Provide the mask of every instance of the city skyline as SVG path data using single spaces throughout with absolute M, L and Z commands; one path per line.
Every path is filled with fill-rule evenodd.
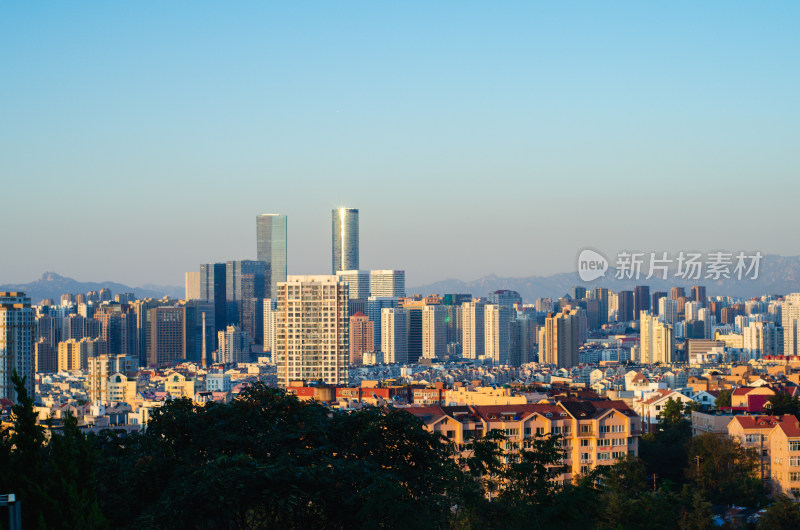
M 576 252 L 589 245 L 613 254 L 621 249 L 756 249 L 766 254 L 799 255 L 798 243 L 754 221 L 732 228 L 725 211 L 710 216 L 709 205 L 769 210 L 771 226 L 794 226 L 792 197 L 800 190 L 796 148 L 800 75 L 795 54 L 800 38 L 793 26 L 800 6 L 785 1 L 766 9 L 717 3 L 661 6 L 512 4 L 497 10 L 450 4 L 420 6 L 192 6 L 137 4 L 136 8 L 15 4 L 4 6 L 0 56 L 11 74 L 0 90 L 4 105 L 0 164 L 9 218 L 26 220 L 0 237 L 4 247 L 16 250 L 0 256 L 1 282 L 20 282 L 49 269 L 80 279 L 113 279 L 131 284 L 180 284 L 183 272 L 201 263 L 254 258 L 252 216 L 270 210 L 291 217 L 290 273 L 326 273 L 330 246 L 327 212 L 338 203 L 357 206 L 364 218 L 360 235 L 361 267 L 406 269 L 412 286 L 450 277 L 468 280 L 491 274 L 521 277 L 573 270 Z M 97 253 L 97 241 L 110 241 L 113 252 Z

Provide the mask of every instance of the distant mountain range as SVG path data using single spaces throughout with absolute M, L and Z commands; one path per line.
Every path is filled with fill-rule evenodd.
M 683 286 L 688 290 L 692 285 L 706 285 L 708 296 L 719 296 L 752 297 L 767 294 L 785 294 L 800 291 L 800 256 L 790 256 L 767 255 L 762 259 L 758 279 L 724 279 L 713 281 L 705 279 L 686 281 L 672 275 L 666 281 L 659 278 L 644 279 L 646 274 L 642 275 L 639 280 L 619 280 L 615 278 L 615 269 L 609 269 L 604 277 L 591 282 L 582 282 L 576 272 L 562 273 L 546 276 L 511 277 L 485 276 L 473 281 L 450 279 L 406 289 L 409 294 L 424 294 L 467 293 L 477 296 L 485 296 L 491 292 L 502 289 L 517 290 L 525 302 L 532 302 L 541 297 L 557 298 L 569 293 L 573 285 L 580 285 L 590 289 L 596 287 L 605 287 L 614 291 L 631 290 L 638 285 L 649 285 L 651 293 L 657 291 L 669 291 L 670 287 Z M 109 288 L 113 294 L 132 292 L 139 298 L 170 296 L 181 299 L 185 294 L 184 286 L 148 285 L 133 287 L 114 282 L 82 282 L 47 271 L 38 280 L 24 284 L 0 284 L 0 290 L 25 292 L 34 304 L 48 297 L 57 302 L 64 293 L 74 294 Z
M 706 285 L 707 296 L 719 296 L 752 297 L 767 294 L 785 294 L 793 292 L 800 292 L 800 256 L 787 257 L 775 255 L 765 255 L 760 265 L 759 277 L 755 279 L 723 279 L 716 281 L 703 279 L 691 281 L 685 281 L 671 275 L 666 281 L 659 278 L 644 279 L 646 274 L 642 275 L 639 280 L 619 280 L 615 278 L 615 271 L 612 267 L 603 278 L 590 282 L 582 282 L 576 272 L 555 274 L 548 276 L 534 276 L 514 278 L 489 275 L 473 281 L 451 279 L 406 289 L 409 294 L 456 293 L 467 293 L 477 296 L 485 296 L 491 292 L 502 289 L 514 290 L 520 293 L 525 302 L 532 302 L 541 297 L 557 298 L 569 293 L 573 285 L 580 285 L 590 289 L 596 287 L 605 287 L 617 292 L 623 290 L 631 290 L 638 285 L 649 285 L 651 293 L 657 291 L 669 291 L 670 287 L 683 286 L 688 292 L 691 285 Z
M 141 287 L 132 287 L 114 282 L 82 282 L 62 276 L 54 272 L 46 272 L 37 280 L 24 284 L 6 284 L 0 285 L 0 291 L 21 291 L 31 298 L 31 303 L 38 304 L 42 299 L 49 298 L 58 303 L 62 294 L 68 293 L 72 294 L 85 293 L 92 291 L 98 291 L 103 288 L 109 288 L 113 295 L 121 293 L 134 293 L 137 298 L 146 298 L 151 297 L 160 298 L 166 295 L 171 297 L 182 298 L 185 294 L 185 288 L 176 286 L 162 286 L 149 284 Z

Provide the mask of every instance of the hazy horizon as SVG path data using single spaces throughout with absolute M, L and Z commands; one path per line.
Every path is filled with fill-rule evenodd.
M 793 207 L 800 188 L 797 142 L 800 34 L 795 30 L 800 5 L 788 2 L 755 7 L 721 2 L 648 5 L 626 2 L 578 5 L 519 3 L 487 6 L 457 3 L 378 5 L 372 3 L 277 5 L 145 2 L 127 5 L 18 3 L 0 6 L 0 57 L 9 75 L 0 86 L 0 170 L 5 194 L 0 283 L 27 283 L 50 271 L 82 281 L 112 281 L 131 285 L 182 285 L 184 273 L 208 262 L 256 258 L 255 217 L 263 212 L 288 215 L 288 274 L 330 273 L 330 209 L 343 205 L 360 209 L 361 269 L 404 268 L 409 287 L 451 278 L 468 281 L 491 274 L 503 277 L 545 276 L 574 270 L 578 251 L 589 246 L 611 255 L 619 251 L 748 250 L 785 256 L 800 255 L 800 244 L 790 236 L 797 223 Z

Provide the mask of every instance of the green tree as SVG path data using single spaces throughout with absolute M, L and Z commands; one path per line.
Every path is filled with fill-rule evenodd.
M 769 397 L 768 401 L 771 414 L 780 416 L 781 415 L 788 414 L 798 416 L 800 413 L 800 400 L 796 397 L 791 396 L 787 393 L 779 391 L 774 395 Z
M 728 390 L 721 390 L 719 394 L 715 400 L 715 408 L 720 409 L 726 407 L 731 407 L 732 399 L 732 391 Z
M 760 530 L 792 530 L 800 528 L 800 506 L 784 495 L 780 495 L 771 506 L 766 509 L 759 519 L 757 528 Z
M 687 477 L 702 491 L 710 502 L 717 504 L 737 504 L 753 507 L 761 506 L 765 500 L 765 490 L 762 482 L 758 477 L 758 455 L 754 450 L 741 447 L 738 441 L 726 436 L 721 436 L 711 433 L 705 433 L 692 438 L 688 447 L 689 466 L 686 470 Z
M 686 409 L 682 401 L 670 399 L 667 400 L 658 416 L 659 422 L 659 426 L 661 430 L 673 428 L 687 424 L 688 422 L 685 416 L 686 412 Z

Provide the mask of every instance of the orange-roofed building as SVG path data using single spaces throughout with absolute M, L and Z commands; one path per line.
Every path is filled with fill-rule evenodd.
M 770 469 L 770 476 L 774 493 L 788 495 L 796 500 L 800 499 L 800 423 L 795 418 L 794 421 L 785 421 L 778 424 L 769 434 L 768 441 L 771 462 Z

